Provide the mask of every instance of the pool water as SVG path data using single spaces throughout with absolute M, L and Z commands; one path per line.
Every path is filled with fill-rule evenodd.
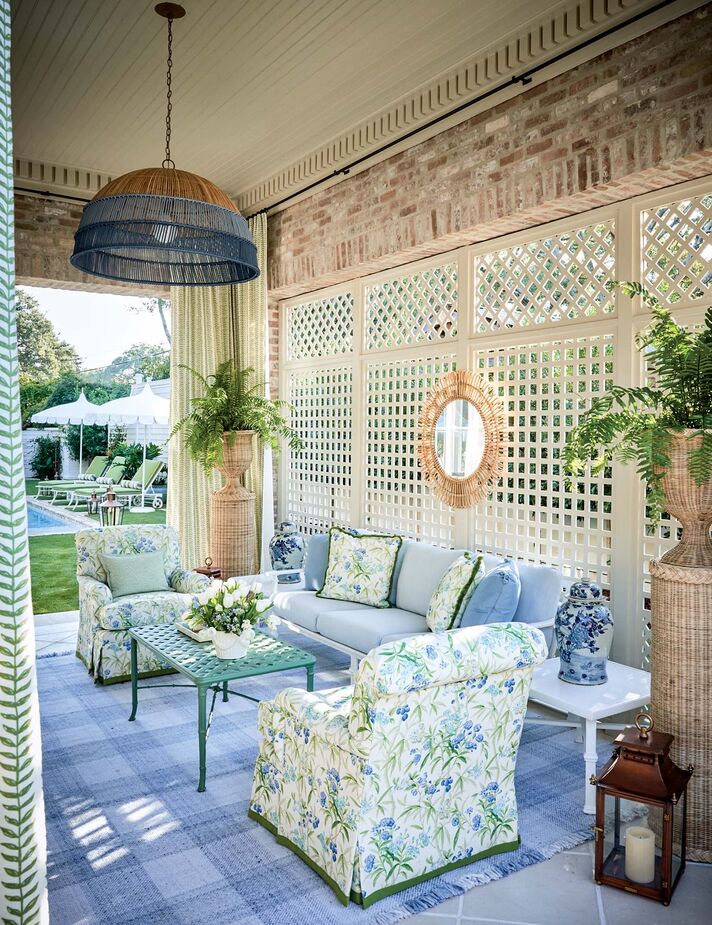
M 76 532 L 76 526 L 71 523 L 63 517 L 38 509 L 32 505 L 28 504 L 27 508 L 28 516 L 28 530 L 30 534 L 45 530 L 54 529 L 58 530 L 62 529 L 66 532 Z

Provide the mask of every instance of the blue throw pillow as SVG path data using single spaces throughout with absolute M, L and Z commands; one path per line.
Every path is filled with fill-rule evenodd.
M 518 605 L 521 589 L 521 583 L 517 563 L 507 559 L 486 574 L 476 587 L 459 623 L 461 627 L 491 623 L 512 621 Z

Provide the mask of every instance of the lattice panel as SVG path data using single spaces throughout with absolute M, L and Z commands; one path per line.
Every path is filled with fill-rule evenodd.
M 437 499 L 426 486 L 419 468 L 417 453 L 418 422 L 421 410 L 430 390 L 440 375 L 455 369 L 455 355 L 402 359 L 397 361 L 367 364 L 365 380 L 365 463 L 363 499 L 364 524 L 375 529 L 390 531 L 448 546 L 452 543 L 454 520 L 453 510 Z
M 682 300 L 696 300 L 704 297 L 712 282 L 712 193 L 698 198 L 684 200 L 649 211 L 641 211 L 641 271 L 643 284 L 664 304 L 674 304 Z
M 287 360 L 300 360 L 349 354 L 353 352 L 354 327 L 353 308 L 353 296 L 349 291 L 318 300 L 291 305 L 287 308 Z
M 397 277 L 365 288 L 365 308 L 364 343 L 366 351 L 390 349 L 403 346 L 451 340 L 457 336 L 458 292 L 458 277 L 455 262 L 444 266 Z
M 489 381 L 504 401 L 510 442 L 506 473 L 489 499 L 471 510 L 469 532 L 472 548 L 560 566 L 566 576 L 592 578 L 609 590 L 611 571 L 612 484 L 610 471 L 595 477 L 587 474 L 569 489 L 566 484 L 560 459 L 567 433 L 575 426 L 581 413 L 613 383 L 614 345 L 612 335 L 540 342 L 524 346 L 506 346 L 475 352 L 473 368 Z
M 475 258 L 475 329 L 479 334 L 516 329 L 549 323 L 584 319 L 614 313 L 614 301 L 606 289 L 606 281 L 615 278 L 615 237 L 613 220 L 485 254 Z
M 351 448 L 352 426 L 352 370 L 346 366 L 322 369 L 294 371 L 288 377 L 288 400 L 291 406 L 291 424 L 304 443 L 304 449 L 297 453 L 289 451 L 287 486 L 287 515 L 306 533 L 322 532 L 334 524 L 348 524 L 350 520 L 351 478 L 352 469 Z

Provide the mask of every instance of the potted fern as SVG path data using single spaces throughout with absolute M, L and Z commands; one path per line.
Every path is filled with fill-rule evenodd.
M 232 359 L 218 365 L 215 373 L 207 378 L 189 367 L 183 367 L 203 385 L 203 395 L 191 400 L 191 411 L 173 426 L 171 437 L 180 432 L 184 434 L 186 448 L 191 457 L 199 463 L 208 475 L 216 468 L 223 474 L 225 481 L 222 487 L 212 494 L 210 556 L 225 576 L 249 574 L 254 558 L 254 496 L 239 481 L 252 463 L 254 437 L 277 450 L 281 439 L 286 440 L 290 447 L 297 450 L 301 448 L 301 441 L 286 421 L 287 403 L 268 399 L 259 394 L 261 385 L 248 386 L 253 373 L 251 368 L 240 369 Z
M 636 338 L 638 350 L 644 353 L 651 384 L 632 388 L 615 386 L 595 400 L 568 437 L 563 456 L 565 471 L 574 476 L 589 467 L 596 474 L 616 460 L 636 464 L 638 473 L 647 482 L 647 503 L 655 522 L 664 509 L 680 520 L 684 528 L 680 543 L 661 558 L 665 563 L 693 567 L 712 566 L 712 543 L 709 532 L 712 516 L 712 308 L 707 309 L 702 331 L 690 331 L 675 322 L 670 312 L 639 284 L 632 282 L 612 282 L 608 289 L 619 287 L 630 298 L 639 295 L 652 312 L 652 324 Z

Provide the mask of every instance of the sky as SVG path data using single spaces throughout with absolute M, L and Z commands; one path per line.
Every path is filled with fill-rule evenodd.
M 53 324 L 60 338 L 74 346 L 81 358 L 83 370 L 105 366 L 135 343 L 147 343 L 168 347 L 158 313 L 133 312 L 127 306 L 141 306 L 142 299 L 126 296 L 22 286 L 22 289 L 36 298 L 41 309 Z

